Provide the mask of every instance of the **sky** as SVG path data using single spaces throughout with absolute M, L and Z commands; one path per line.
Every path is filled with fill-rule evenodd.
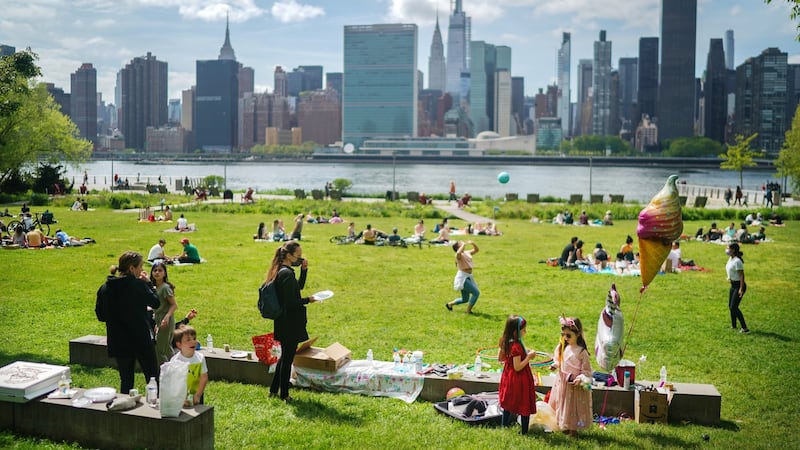
M 224 40 L 226 13 L 229 17 L 231 42 L 238 62 L 255 69 L 256 92 L 272 91 L 274 67 L 281 65 L 286 71 L 301 65 L 322 65 L 325 73 L 343 71 L 343 26 L 385 23 L 413 23 L 418 25 L 418 69 L 424 73 L 427 88 L 428 59 L 437 13 L 445 46 L 451 6 L 450 0 L 3 0 L 0 9 L 0 43 L 21 49 L 29 47 L 38 54 L 43 75 L 40 79 L 70 92 L 70 75 L 84 63 L 92 63 L 98 73 L 98 88 L 107 104 L 113 102 L 116 73 L 134 58 L 149 52 L 169 65 L 168 98 L 180 98 L 180 92 L 195 84 L 195 60 L 216 59 Z M 555 81 L 557 53 L 563 31 L 572 33 L 572 101 L 575 101 L 576 69 L 579 59 L 590 59 L 600 30 L 607 30 L 607 40 L 612 42 L 612 67 L 618 67 L 619 57 L 637 57 L 639 37 L 659 36 L 661 0 L 463 0 L 463 9 L 472 19 L 472 39 L 512 47 L 512 75 L 525 77 L 525 95 L 531 95 Z M 705 70 L 710 38 L 723 38 L 726 30 L 733 29 L 735 65 L 774 46 L 789 54 L 789 63 L 800 63 L 800 42 L 795 41 L 797 23 L 789 19 L 791 5 L 783 0 L 774 0 L 769 6 L 760 0 L 698 0 L 696 76 Z

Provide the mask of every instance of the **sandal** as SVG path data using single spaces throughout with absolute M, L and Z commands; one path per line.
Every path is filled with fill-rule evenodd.
M 448 303 L 446 303 L 445 306 L 449 311 L 453 311 L 453 307 Z

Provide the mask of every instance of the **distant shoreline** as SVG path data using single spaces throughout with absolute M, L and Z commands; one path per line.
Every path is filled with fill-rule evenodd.
M 199 163 L 239 164 L 256 163 L 345 163 L 368 164 L 427 164 L 444 165 L 448 164 L 469 165 L 502 164 L 516 166 L 532 165 L 545 166 L 587 166 L 591 165 L 599 167 L 640 167 L 681 168 L 685 169 L 720 168 L 721 159 L 715 158 L 630 157 L 598 156 L 485 156 L 479 157 L 457 156 L 419 156 L 399 155 L 395 156 L 328 154 L 319 153 L 306 158 L 261 158 L 220 155 L 149 155 L 142 154 L 124 155 L 93 154 L 91 160 L 96 161 L 110 160 L 132 162 L 144 165 L 152 164 Z M 771 160 L 756 159 L 756 166 L 746 168 L 750 170 L 776 171 L 776 168 Z

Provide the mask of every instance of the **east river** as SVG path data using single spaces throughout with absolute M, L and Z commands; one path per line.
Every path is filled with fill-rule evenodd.
M 623 194 L 626 200 L 648 201 L 663 185 L 669 175 L 676 173 L 685 184 L 736 188 L 739 183 L 739 172 L 712 168 L 682 169 L 649 167 L 534 166 L 530 165 L 513 166 L 497 164 L 472 165 L 422 164 L 378 164 L 318 162 L 242 162 L 223 164 L 169 162 L 165 164 L 145 164 L 128 161 L 93 161 L 78 167 L 67 166 L 67 176 L 80 185 L 83 179 L 84 170 L 89 174 L 89 187 L 100 188 L 108 185 L 115 174 L 131 183 L 157 183 L 159 177 L 174 190 L 176 181 L 188 177 L 195 180 L 211 175 L 223 176 L 229 189 L 244 190 L 251 186 L 259 192 L 281 189 L 323 189 L 326 182 L 339 178 L 352 180 L 351 194 L 378 194 L 394 189 L 402 194 L 409 191 L 424 192 L 428 194 L 443 194 L 447 192 L 450 180 L 455 180 L 458 195 L 468 192 L 474 196 L 500 197 L 508 193 L 517 193 L 522 199 L 529 193 L 568 199 L 571 194 L 582 194 L 586 200 L 590 194 Z M 743 173 L 743 189 L 760 191 L 764 183 L 782 181 L 774 177 L 774 170 L 748 168 Z M 498 183 L 498 174 L 502 172 L 510 173 L 510 181 L 506 184 Z

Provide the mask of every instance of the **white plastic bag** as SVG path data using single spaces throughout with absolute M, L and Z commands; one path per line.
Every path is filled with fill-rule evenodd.
M 180 413 L 187 395 L 187 380 L 189 363 L 181 361 L 168 361 L 161 365 L 159 393 L 159 405 L 161 417 L 178 417 Z

